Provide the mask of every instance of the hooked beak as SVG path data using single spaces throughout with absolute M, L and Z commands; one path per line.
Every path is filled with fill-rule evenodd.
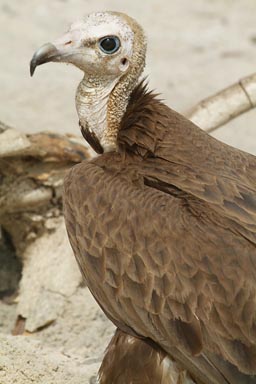
M 40 47 L 34 54 L 30 62 L 30 73 L 32 77 L 34 73 L 36 68 L 36 67 L 42 64 L 49 62 L 69 62 L 72 60 L 72 56 L 75 52 L 79 45 L 79 36 L 77 30 L 72 32 L 68 32 L 58 39 L 53 43 L 47 43 Z
M 37 50 L 34 54 L 31 61 L 30 62 L 30 74 L 32 77 L 35 71 L 36 67 L 42 64 L 53 61 L 58 61 L 58 58 L 60 58 L 60 53 L 56 46 L 51 43 L 46 43 Z

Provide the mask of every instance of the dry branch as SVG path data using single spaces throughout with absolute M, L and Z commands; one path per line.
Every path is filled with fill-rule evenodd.
M 200 127 L 204 129 L 208 132 L 212 132 L 233 119 L 255 107 L 256 107 L 256 74 L 246 77 L 235 84 L 200 102 L 188 112 L 186 114 L 187 118 L 188 118 Z

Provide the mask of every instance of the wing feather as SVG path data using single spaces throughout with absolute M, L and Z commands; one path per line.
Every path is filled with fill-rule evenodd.
M 120 153 L 105 154 L 90 162 L 85 162 L 72 169 L 65 182 L 65 216 L 70 240 L 79 265 L 94 296 L 109 318 L 124 332 L 153 340 L 165 351 L 179 361 L 203 383 L 214 384 L 256 383 L 256 169 L 256 157 L 230 147 L 212 138 L 181 116 L 160 103 L 152 95 L 142 97 L 141 101 L 137 99 L 134 107 L 131 101 L 118 137 Z
M 127 167 L 123 170 L 121 166 L 114 172 L 104 172 L 107 156 L 89 163 L 84 163 L 73 168 L 65 184 L 65 214 L 70 240 L 82 271 L 92 292 L 108 316 L 126 333 L 129 326 L 135 334 L 154 340 L 166 351 L 183 362 L 205 382 L 207 376 L 210 383 L 227 382 L 205 358 L 208 352 L 219 355 L 245 372 L 250 373 L 255 371 L 256 335 L 255 316 L 246 316 L 249 309 L 256 313 L 255 296 L 255 277 L 250 260 L 255 257 L 255 246 L 229 229 L 230 222 L 226 218 L 216 224 L 215 213 L 205 215 L 203 206 L 195 199 L 190 201 L 154 187 L 146 185 L 141 189 L 141 180 L 144 176 Z M 241 355 L 237 350 L 236 338 L 244 346 L 249 344 L 250 348 L 244 348 Z M 90 233 L 84 246 L 84 233 Z M 121 159 L 116 155 L 116 164 L 121 164 Z M 237 291 L 232 290 L 237 278 Z M 73 220 L 77 222 L 77 227 L 72 224 Z M 97 238 L 102 239 L 99 245 Z M 100 215 L 100 223 L 96 220 Z M 200 357 L 194 356 L 201 353 Z

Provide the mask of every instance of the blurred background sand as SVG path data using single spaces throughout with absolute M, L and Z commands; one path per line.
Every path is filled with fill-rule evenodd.
M 29 75 L 29 62 L 35 50 L 44 43 L 54 40 L 65 32 L 71 22 L 92 11 L 107 10 L 116 10 L 126 12 L 138 20 L 145 29 L 148 37 L 148 59 L 145 74 L 149 75 L 150 87 L 161 93 L 167 104 L 180 112 L 185 111 L 198 101 L 245 76 L 256 71 L 256 0 L 150 0 L 142 2 L 131 0 L 36 0 L 0 0 L 0 42 L 1 46 L 0 59 L 0 120 L 26 132 L 32 132 L 44 130 L 79 133 L 74 102 L 74 95 L 81 74 L 76 68 L 63 65 L 49 64 L 38 68 L 32 80 Z M 256 111 L 252 111 L 216 133 L 217 137 L 235 146 L 256 153 L 256 129 L 255 125 Z

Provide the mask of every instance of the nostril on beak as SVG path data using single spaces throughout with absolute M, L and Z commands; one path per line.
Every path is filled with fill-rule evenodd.
M 63 45 L 67 46 L 65 45 L 69 45 L 73 42 L 71 40 L 67 42 Z

